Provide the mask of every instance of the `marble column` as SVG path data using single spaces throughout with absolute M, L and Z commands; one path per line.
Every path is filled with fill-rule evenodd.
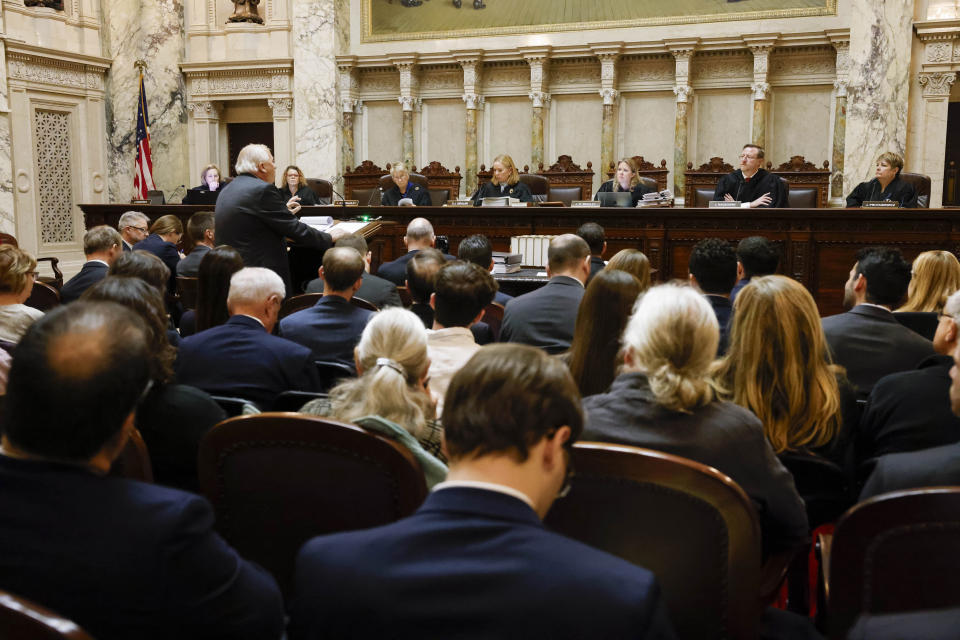
M 311 177 L 333 178 L 340 175 L 342 164 L 340 156 L 341 117 L 336 93 L 338 74 L 336 55 L 338 44 L 346 41 L 344 30 L 348 29 L 349 12 L 337 16 L 336 0 L 292 0 L 292 47 L 295 72 L 293 76 L 293 126 L 290 130 L 295 152 L 289 157 Z M 275 144 L 279 137 L 275 128 Z M 275 108 L 275 126 L 278 120 Z
M 671 52 L 675 59 L 675 84 L 673 91 L 676 97 L 675 138 L 674 150 L 673 183 L 674 198 L 685 199 L 685 172 L 687 168 L 688 134 L 688 114 L 690 107 L 690 99 L 694 91 L 689 83 L 690 62 L 697 42 L 687 41 L 670 44 Z
M 835 65 L 837 78 L 834 84 L 835 94 L 834 98 L 833 129 L 831 166 L 830 200 L 835 204 L 844 204 L 845 193 L 843 189 L 844 165 L 848 87 L 850 62 L 849 55 L 849 43 L 846 39 L 833 42 L 836 53 L 836 61 Z
M 400 76 L 400 95 L 398 100 L 402 106 L 402 136 L 401 147 L 402 159 L 408 169 L 414 165 L 415 154 L 414 143 L 414 109 L 419 91 L 419 83 L 415 63 L 415 56 L 406 56 L 400 59 L 394 59 L 394 66 L 398 69 Z
M 408 97 L 401 97 L 400 99 L 402 106 L 402 159 L 409 171 L 414 165 L 414 98 Z
M 766 147 L 766 125 L 768 113 L 769 102 L 767 96 L 771 86 L 767 83 L 761 83 L 750 86 L 753 93 L 753 109 L 752 132 L 751 140 L 755 144 L 764 148 Z
M 903 155 L 906 147 L 907 116 L 912 42 L 914 0 L 850 0 L 850 65 L 845 140 L 844 180 L 843 192 L 847 193 L 860 182 L 873 176 L 876 159 L 884 151 L 892 151 Z
M 603 102 L 601 137 L 601 174 L 607 170 L 614 162 L 614 136 L 616 127 L 615 112 L 615 105 L 620 93 L 613 89 L 601 89 L 601 94 Z
M 293 100 L 289 98 L 272 98 L 267 101 L 273 115 L 274 145 L 273 151 L 276 163 L 286 166 L 294 156 L 295 152 L 293 123 L 290 121 L 293 114 Z M 310 170 L 301 167 L 309 176 Z
M 360 115 L 360 103 L 358 99 L 359 89 L 359 82 L 356 70 L 356 56 L 338 56 L 336 59 L 338 64 L 339 78 L 339 96 L 341 108 L 341 139 L 340 144 L 341 154 L 336 175 L 340 175 L 344 168 L 353 169 L 356 164 L 355 153 L 355 114 Z
M 922 148 L 918 170 L 931 177 L 931 192 L 930 207 L 942 207 L 943 186 L 948 110 L 951 88 L 956 80 L 956 72 L 923 72 L 919 74 L 918 80 L 923 89 L 923 107 L 920 133 Z M 917 164 L 915 159 L 913 164 Z
M 483 108 L 484 97 L 473 94 L 465 94 L 463 98 L 466 104 L 465 127 L 465 160 L 464 193 L 471 196 L 478 186 L 477 179 L 477 172 L 479 167 L 478 154 L 478 131 L 477 127 L 479 115 L 477 111 Z
M 530 92 L 529 97 L 532 101 L 531 155 L 531 166 L 535 170 L 543 163 L 545 163 L 544 152 L 544 114 L 547 104 L 551 98 L 550 94 L 542 92 Z
M 341 160 L 342 168 L 353 168 L 355 165 L 354 148 L 354 110 L 357 100 L 342 100 L 342 130 L 341 153 Z
M 6 43 L 0 39 L 0 232 L 17 236 L 13 186 L 12 143 L 10 108 L 8 91 L 7 74 Z M 0 14 L 0 33 L 5 31 L 2 14 Z

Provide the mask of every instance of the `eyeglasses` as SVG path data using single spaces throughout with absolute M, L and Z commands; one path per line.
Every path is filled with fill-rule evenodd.
M 128 228 L 134 229 L 141 232 L 142 233 L 146 233 L 148 232 L 148 228 L 144 227 L 139 227 L 131 225 L 128 225 L 127 229 Z
M 38 271 L 34 271 L 30 272 L 27 272 L 27 275 L 29 275 L 33 276 L 34 279 L 38 278 L 40 276 L 40 272 Z

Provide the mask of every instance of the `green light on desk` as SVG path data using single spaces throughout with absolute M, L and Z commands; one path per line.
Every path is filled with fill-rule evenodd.
M 361 215 L 357 217 L 359 220 L 364 222 L 368 222 L 372 219 L 370 215 Z

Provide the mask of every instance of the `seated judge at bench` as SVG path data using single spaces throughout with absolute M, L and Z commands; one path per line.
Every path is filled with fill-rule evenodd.
M 477 191 L 472 198 L 474 206 L 480 206 L 484 197 L 505 197 L 516 198 L 523 202 L 533 202 L 533 197 L 528 187 L 519 181 L 519 174 L 511 157 L 505 153 L 496 157 L 492 165 L 492 181 L 484 184 Z
M 631 206 L 635 207 L 642 198 L 644 194 L 653 191 L 649 187 L 642 185 L 639 181 L 638 171 L 635 162 L 630 158 L 624 158 L 619 161 L 614 179 L 612 179 L 602 184 L 595 195 L 595 200 L 598 200 L 600 192 L 608 192 L 629 191 L 631 194 Z
M 319 204 L 316 194 L 308 185 L 305 177 L 302 171 L 296 166 L 290 165 L 285 170 L 283 174 L 283 183 L 278 185 L 282 198 L 289 203 L 292 198 L 296 197 L 301 206 L 313 206 Z
M 399 206 L 402 199 L 410 199 L 413 206 L 432 206 L 429 190 L 422 185 L 412 182 L 404 163 L 398 162 L 391 165 L 390 174 L 395 185 L 381 194 L 381 205 L 386 206 Z
M 879 156 L 876 165 L 875 178 L 867 182 L 860 183 L 846 199 L 846 207 L 861 207 L 864 202 L 892 200 L 898 202 L 901 208 L 917 208 L 917 194 L 914 186 L 899 177 L 903 166 L 903 159 L 898 154 L 891 152 L 885 152 Z
M 216 191 L 219 189 L 221 181 L 221 174 L 219 168 L 214 164 L 210 164 L 205 167 L 201 173 L 201 184 L 193 189 L 203 191 Z
M 712 201 L 740 201 L 743 208 L 778 208 L 787 206 L 787 192 L 779 176 L 768 172 L 762 168 L 764 157 L 763 148 L 753 144 L 747 144 L 742 149 L 740 156 L 740 169 L 720 178 Z

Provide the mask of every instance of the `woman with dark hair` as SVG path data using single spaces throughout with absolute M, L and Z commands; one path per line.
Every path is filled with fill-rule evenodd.
M 200 262 L 198 278 L 197 309 L 186 311 L 181 319 L 181 335 L 185 337 L 212 327 L 225 323 L 229 317 L 226 305 L 232 275 L 243 268 L 244 264 L 239 252 L 227 245 L 221 245 L 209 250 Z
M 573 340 L 567 358 L 572 377 L 584 397 L 604 392 L 608 390 L 622 362 L 620 351 L 620 338 L 637 298 L 643 290 L 641 283 L 636 277 L 624 271 L 603 269 L 593 278 L 587 288 L 578 310 Z
M 282 183 L 277 186 L 283 199 L 287 201 L 294 197 L 299 197 L 299 203 L 303 206 L 311 206 L 319 204 L 315 192 L 310 188 L 302 171 L 296 165 L 290 165 L 284 171 L 282 178 Z
M 183 224 L 177 216 L 170 214 L 158 218 L 150 227 L 148 237 L 134 245 L 134 250 L 145 250 L 155 255 L 161 259 L 170 271 L 167 284 L 167 291 L 172 294 L 176 294 L 176 279 L 177 265 L 182 257 L 176 246 L 180 241 L 183 235 Z
M 163 299 L 159 291 L 137 277 L 109 276 L 90 288 L 81 296 L 81 300 L 115 302 L 135 311 L 142 319 L 153 358 L 149 364 L 153 384 L 136 414 L 136 427 L 141 433 L 149 449 L 155 482 L 191 491 L 198 492 L 197 457 L 200 439 L 213 426 L 226 418 L 225 412 L 208 394 L 196 388 L 173 383 L 173 364 L 176 352 L 167 339 L 167 322 Z

